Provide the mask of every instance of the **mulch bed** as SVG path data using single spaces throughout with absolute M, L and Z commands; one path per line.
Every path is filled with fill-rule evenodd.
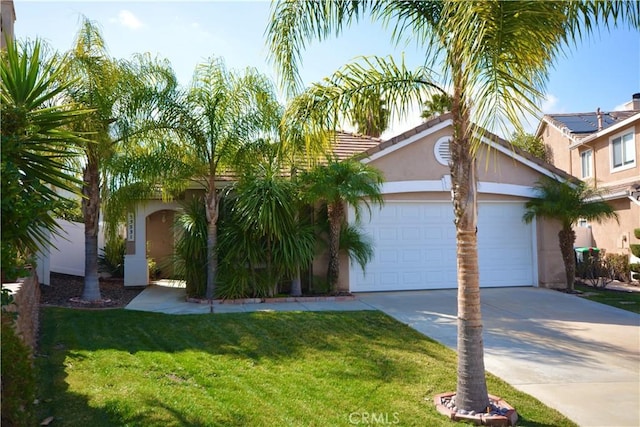
M 100 279 L 100 288 L 102 300 L 98 302 L 87 303 L 79 301 L 83 288 L 83 277 L 69 275 L 57 273 L 51 273 L 50 281 L 50 285 L 40 285 L 41 296 L 40 301 L 41 305 L 75 308 L 123 308 L 141 292 L 145 288 L 125 288 L 121 278 L 106 278 Z

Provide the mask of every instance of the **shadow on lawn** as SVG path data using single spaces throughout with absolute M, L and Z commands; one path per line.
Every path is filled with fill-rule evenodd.
M 227 354 L 259 361 L 265 358 L 274 359 L 294 359 L 302 352 L 313 350 L 330 351 L 343 350 L 346 342 L 364 346 L 372 343 L 383 348 L 425 353 L 426 348 L 420 341 L 436 342 L 403 325 L 407 334 L 411 334 L 416 340 L 406 341 L 406 335 L 399 336 L 393 333 L 399 326 L 395 320 L 379 312 L 373 311 L 349 312 L 281 312 L 275 313 L 263 312 L 220 315 L 171 315 L 123 310 L 91 311 L 53 308 L 48 308 L 43 311 L 41 335 L 51 341 L 51 346 L 61 345 L 70 350 L 80 350 L 95 351 L 105 349 L 125 351 L 131 354 L 139 352 L 158 351 L 171 353 L 189 350 L 198 350 L 213 354 Z M 358 354 L 361 349 L 353 348 L 354 354 Z M 440 357 L 437 353 L 431 357 Z M 44 348 L 47 341 L 43 340 Z

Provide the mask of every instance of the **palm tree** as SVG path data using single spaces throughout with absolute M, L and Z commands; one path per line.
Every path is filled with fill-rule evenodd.
M 379 137 L 385 130 L 388 127 L 390 114 L 385 101 L 378 90 L 372 90 L 359 93 L 353 103 L 359 107 L 351 112 L 351 123 L 356 125 L 358 133 L 373 137 Z
M 46 54 L 40 41 L 18 46 L 17 42 L 13 41 L 6 45 L 0 66 L 1 84 L 0 88 L 2 135 L 1 164 L 2 182 L 2 265 L 3 273 L 12 266 L 18 253 L 36 254 L 39 246 L 49 243 L 48 232 L 60 232 L 52 211 L 62 202 L 68 201 L 55 189 L 62 189 L 78 195 L 80 182 L 74 178 L 70 161 L 78 155 L 79 146 L 85 142 L 78 134 L 68 130 L 69 125 L 89 112 L 74 105 L 56 103 L 59 96 L 72 82 L 60 79 L 60 64 L 64 59 Z
M 536 112 L 536 103 L 543 94 L 549 68 L 555 58 L 568 45 L 592 33 L 597 23 L 626 20 L 640 28 L 640 7 L 638 3 L 621 1 L 603 2 L 590 1 L 584 2 L 490 1 L 476 2 L 440 1 L 408 2 L 387 1 L 373 2 L 361 1 L 339 2 L 330 1 L 306 2 L 283 0 L 274 5 L 268 30 L 270 49 L 288 95 L 299 93 L 301 84 L 297 69 L 302 51 L 310 40 L 327 38 L 338 34 L 350 24 L 366 18 L 377 20 L 392 28 L 392 37 L 398 41 L 415 39 L 425 47 L 425 65 L 440 66 L 445 80 L 437 84 L 426 66 L 411 72 L 391 61 L 378 58 L 364 60 L 364 64 L 349 64 L 321 85 L 315 85 L 310 92 L 308 105 L 329 112 L 329 123 L 336 126 L 336 111 L 345 113 L 358 106 L 351 104 L 354 94 L 378 87 L 395 113 L 404 113 L 411 102 L 422 104 L 441 87 L 451 87 L 451 110 L 454 132 L 450 145 L 453 200 L 456 230 L 458 271 L 458 378 L 456 402 L 459 408 L 478 411 L 486 409 L 488 402 L 483 356 L 476 227 L 477 221 L 477 189 L 475 153 L 480 141 L 471 123 L 490 129 L 509 123 L 518 123 L 521 112 Z
M 452 100 L 449 94 L 443 93 L 435 93 L 425 102 L 425 106 L 421 116 L 424 119 L 428 119 L 436 115 L 443 114 L 451 110 Z
M 242 72 L 228 70 L 221 58 L 211 58 L 209 61 L 198 66 L 195 72 L 191 86 L 188 91 L 181 116 L 183 130 L 180 135 L 180 144 L 184 151 L 183 160 L 189 171 L 189 179 L 199 182 L 205 189 L 205 200 L 208 230 L 208 268 L 206 290 L 206 297 L 210 299 L 215 295 L 217 264 L 216 254 L 218 213 L 220 197 L 217 181 L 221 172 L 232 173 L 234 161 L 240 147 L 258 139 L 272 136 L 277 133 L 281 114 L 281 107 L 277 102 L 273 85 L 265 76 L 250 68 Z
M 354 160 L 340 161 L 334 158 L 328 158 L 327 163 L 318 165 L 302 175 L 301 180 L 303 184 L 305 197 L 312 204 L 322 203 L 327 205 L 327 214 L 329 225 L 329 258 L 327 278 L 331 290 L 335 291 L 338 284 L 340 267 L 339 262 L 339 257 L 341 233 L 346 220 L 346 205 L 353 206 L 357 222 L 361 221 L 362 205 L 370 209 L 370 203 L 381 205 L 383 201 L 381 194 L 382 175 L 377 169 Z
M 76 122 L 72 126 L 75 131 L 85 133 L 90 142 L 83 146 L 82 176 L 82 210 L 85 228 L 85 269 L 84 286 L 81 298 L 88 301 L 101 300 L 97 269 L 98 249 L 97 240 L 102 201 L 106 188 L 103 184 L 108 180 L 107 165 L 122 150 L 124 145 L 144 136 L 150 136 L 164 128 L 173 126 L 174 115 L 171 110 L 170 95 L 177 85 L 177 81 L 165 64 L 140 56 L 129 62 L 115 60 L 109 57 L 101 33 L 95 25 L 85 18 L 76 37 L 75 44 L 68 54 L 69 59 L 64 68 L 64 75 L 75 78 L 75 83 L 63 93 L 69 100 L 92 110 L 91 114 Z
M 600 192 L 583 182 L 571 183 L 545 177 L 536 184 L 536 191 L 539 197 L 529 200 L 525 206 L 527 210 L 522 219 L 529 224 L 537 217 L 557 220 L 563 225 L 558 235 L 560 248 L 565 268 L 567 290 L 574 291 L 575 271 L 576 272 L 574 246 L 576 235 L 572 228 L 579 219 L 600 222 L 606 219 L 618 219 L 617 214 L 609 204 L 603 200 Z

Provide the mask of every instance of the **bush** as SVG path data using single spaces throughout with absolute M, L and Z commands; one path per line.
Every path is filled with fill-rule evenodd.
M 631 244 L 630 247 L 631 252 L 634 256 L 639 257 L 640 257 L 640 244 Z
M 605 257 L 605 261 L 607 262 L 611 269 L 613 273 L 613 278 L 627 283 L 630 279 L 629 274 L 630 268 L 629 259 L 628 255 L 622 254 L 616 254 L 608 253 Z
M 612 266 L 609 261 L 607 256 L 603 257 L 597 256 L 591 256 L 584 261 L 577 264 L 576 269 L 576 275 L 582 278 L 590 286 L 598 288 L 605 288 L 614 278 L 614 271 Z
M 108 273 L 113 277 L 124 277 L 124 260 L 126 248 L 126 240 L 122 237 L 118 236 L 106 243 L 104 248 L 102 248 L 102 253 L 98 257 L 98 271 Z
M 634 230 L 634 234 L 637 239 L 640 239 L 640 228 L 635 228 Z
M 177 216 L 175 225 L 178 237 L 175 248 L 176 266 L 176 275 L 186 281 L 186 292 L 188 297 L 204 297 L 206 292 L 207 270 L 208 263 L 207 258 L 207 247 L 208 227 L 204 199 L 195 197 L 183 205 L 184 212 Z
M 16 334 L 13 325 L 14 318 L 9 314 L 3 311 L 1 317 L 1 425 L 6 426 L 31 426 L 36 425 L 34 407 L 34 402 L 36 394 L 36 383 L 34 371 L 31 361 L 29 348 Z

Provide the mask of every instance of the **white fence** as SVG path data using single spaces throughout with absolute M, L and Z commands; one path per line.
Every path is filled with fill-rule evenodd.
M 51 245 L 48 247 L 44 247 L 38 255 L 37 266 L 38 277 L 41 283 L 46 284 L 50 284 L 50 273 L 53 272 L 79 276 L 84 276 L 85 251 L 84 230 L 84 224 L 80 223 L 63 220 L 57 220 L 62 230 L 60 237 L 55 235 L 51 236 Z M 100 254 L 101 250 L 104 246 L 104 231 L 101 225 L 98 236 L 98 253 Z

